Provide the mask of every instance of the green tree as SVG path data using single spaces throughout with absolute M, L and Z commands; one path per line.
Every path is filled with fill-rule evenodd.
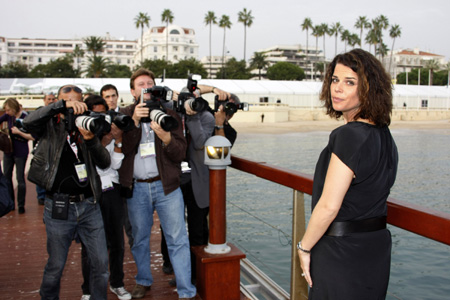
M 313 27 L 312 35 L 316 38 L 316 42 L 315 46 L 316 44 L 315 50 L 316 48 L 316 56 L 318 56 L 318 40 L 322 33 L 321 32 L 321 26 L 319 25 L 317 25 Z
M 215 13 L 212 11 L 208 11 L 204 19 L 205 25 L 209 26 L 209 61 L 210 65 L 209 72 L 209 78 L 211 78 L 212 68 L 212 26 L 213 24 L 217 24 Z
M 147 13 L 139 12 L 139 13 L 135 18 L 134 20 L 136 28 L 141 28 L 141 50 L 140 48 L 141 63 L 143 60 L 143 33 L 144 27 L 149 27 L 149 24 L 151 20 L 151 18 Z
M 73 60 L 71 55 L 66 55 L 55 60 L 51 61 L 46 64 L 42 64 L 38 65 L 31 70 L 28 77 L 39 78 L 74 78 L 79 77 L 79 72 L 73 68 Z
M 232 24 L 228 15 L 222 15 L 221 19 L 219 22 L 219 27 L 223 28 L 224 29 L 223 40 L 222 60 L 222 70 L 224 69 L 225 53 L 225 44 L 226 30 L 227 28 L 230 29 Z
M 360 29 L 359 44 L 359 45 L 362 49 L 362 41 L 363 33 L 363 29 L 369 29 L 371 26 L 370 22 L 368 21 L 366 16 L 359 16 L 354 26 L 355 28 Z
M 323 73 L 324 75 L 326 65 L 325 62 L 317 62 L 314 67 L 314 71 L 317 72 L 319 72 L 320 76 L 320 79 L 322 82 L 323 78 Z
M 433 85 L 433 81 L 434 71 L 438 71 L 440 69 L 440 65 L 438 61 L 433 59 L 432 60 L 428 60 L 424 61 L 424 68 L 428 70 L 430 70 L 430 76 L 429 85 Z
M 72 59 L 75 61 L 76 65 L 75 70 L 76 70 L 79 75 L 81 71 L 80 68 L 80 58 L 84 57 L 85 53 L 86 52 L 82 49 L 81 49 L 79 45 L 76 45 L 72 53 L 71 54 Z
M 339 23 L 341 22 L 337 22 L 332 24 L 329 30 L 329 34 L 335 36 L 335 57 L 337 54 L 337 40 L 339 35 L 343 30 L 343 26 Z
M 94 57 L 96 57 L 98 53 L 103 51 L 106 44 L 106 42 L 100 37 L 93 36 L 89 36 L 89 37 L 83 39 L 87 49 L 87 51 L 91 52 Z
M 145 59 L 141 64 L 135 67 L 134 71 L 142 67 L 152 71 L 157 78 L 162 77 L 163 77 L 164 73 L 165 70 L 166 74 L 170 73 L 173 67 L 172 63 L 166 60 L 160 59 L 153 60 L 147 59 Z
M 190 58 L 188 59 L 180 60 L 176 63 L 174 64 L 172 68 L 169 69 L 169 72 L 166 72 L 168 78 L 187 78 L 189 74 L 198 74 L 202 76 L 202 78 L 206 78 L 208 74 L 202 63 L 194 58 Z
M 311 29 L 313 28 L 313 24 L 310 18 L 305 18 L 302 24 L 300 25 L 302 29 L 302 31 L 306 31 L 306 59 L 308 59 L 308 51 L 309 51 L 308 47 L 309 29 Z
M 233 56 L 225 65 L 225 69 L 223 70 L 219 70 L 218 75 L 222 79 L 250 79 L 251 75 L 250 70 L 246 67 L 246 63 L 245 60 L 237 61 Z
M 346 49 L 348 41 L 349 41 L 351 35 L 349 31 L 347 30 L 343 30 L 341 36 L 341 41 L 345 42 L 344 43 L 344 52 L 347 52 L 347 49 Z
M 397 74 L 397 84 L 404 84 L 408 83 L 410 85 L 417 85 L 418 83 L 419 71 L 421 75 L 420 78 L 420 84 L 423 85 L 427 85 L 428 83 L 428 76 L 423 76 L 425 70 L 421 69 L 412 69 L 411 71 L 407 73 L 405 72 Z M 408 77 L 408 82 L 406 81 L 406 77 Z
M 239 12 L 238 15 L 238 22 L 243 23 L 244 27 L 244 61 L 246 61 L 246 31 L 247 27 L 249 27 L 253 24 L 253 20 L 254 18 L 251 14 L 252 11 L 250 9 L 248 12 L 246 8 L 244 8 L 243 11 Z
M 88 57 L 88 66 L 85 70 L 87 78 L 102 78 L 107 77 L 106 69 L 110 64 L 110 63 L 108 59 L 101 56 L 92 56 Z
M 173 14 L 170 9 L 164 9 L 161 16 L 161 21 L 166 23 L 166 60 L 168 61 L 168 41 L 169 27 L 168 29 L 169 24 L 172 24 L 174 18 Z
M 267 78 L 271 80 L 303 80 L 305 77 L 304 70 L 298 66 L 295 65 L 287 62 L 277 62 L 277 63 L 273 65 L 267 69 Z
M 132 74 L 131 70 L 130 69 L 127 65 L 115 64 L 108 64 L 106 68 L 105 73 L 105 77 L 110 78 L 130 78 Z
M 261 80 L 261 70 L 267 67 L 270 64 L 264 59 L 266 59 L 266 55 L 262 52 L 255 52 L 250 64 L 250 66 L 252 69 L 256 69 L 255 68 L 259 70 L 259 80 Z
M 382 48 L 384 46 L 383 43 L 383 30 L 384 30 L 388 29 L 389 25 L 389 21 L 387 17 L 383 15 L 378 16 L 376 19 L 378 27 L 379 30 L 377 32 L 379 36 L 378 38 L 379 42 L 379 44 Z M 383 58 L 387 52 L 386 53 L 383 51 L 379 51 L 381 55 L 381 58 Z
M 5 65 L 1 66 L 0 67 L 0 78 L 24 78 L 28 77 L 28 66 L 19 62 L 10 62 Z
M 390 36 L 393 40 L 392 45 L 390 57 L 389 66 L 388 71 L 390 75 L 392 61 L 393 53 L 394 49 L 395 39 L 401 36 L 401 29 L 399 25 L 395 24 L 396 25 L 392 25 L 390 31 Z
M 371 50 L 371 46 L 374 45 L 374 54 L 376 54 L 376 50 L 378 42 L 378 36 L 376 32 L 376 29 L 372 28 L 368 31 L 368 32 L 366 36 L 365 41 L 368 45 L 369 43 L 369 53 Z
M 348 39 L 348 43 L 350 47 L 351 46 L 353 49 L 357 43 L 358 44 L 360 45 L 361 43 L 359 36 L 357 34 L 353 33 L 352 35 L 351 33 Z
M 323 38 L 323 47 L 324 59 L 326 59 L 325 45 L 325 41 L 326 35 L 327 35 L 329 30 L 328 25 L 327 23 L 321 23 L 320 26 L 320 36 L 324 37 Z

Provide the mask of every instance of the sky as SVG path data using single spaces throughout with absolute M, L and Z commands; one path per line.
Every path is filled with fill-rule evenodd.
M 401 28 L 401 37 L 396 39 L 394 49 L 418 48 L 421 50 L 445 56 L 446 60 L 450 60 L 450 0 L 378 0 L 374 1 L 362 0 L 341 0 L 337 1 L 325 0 L 279 0 L 275 1 L 253 0 L 231 0 L 221 1 L 192 0 L 188 1 L 176 0 L 159 1 L 141 0 L 79 0 L 75 1 L 59 0 L 0 0 L 0 36 L 8 38 L 64 38 L 71 39 L 89 36 L 104 36 L 108 33 L 116 39 L 137 40 L 140 36 L 140 30 L 134 25 L 134 19 L 140 12 L 147 13 L 151 18 L 150 27 L 165 25 L 161 20 L 161 15 L 164 9 L 170 9 L 174 16 L 173 24 L 194 29 L 199 47 L 199 59 L 209 54 L 209 26 L 205 25 L 204 18 L 208 11 L 214 11 L 218 22 L 222 15 L 228 15 L 232 23 L 231 29 L 226 29 L 226 52 L 239 60 L 244 58 L 244 25 L 238 22 L 238 13 L 245 8 L 252 11 L 253 23 L 247 30 L 247 45 L 246 56 L 247 60 L 256 52 L 275 45 L 306 45 L 306 31 L 302 31 L 300 26 L 305 18 L 310 18 L 314 25 L 339 22 L 352 33 L 360 34 L 354 25 L 359 16 L 365 16 L 370 20 L 382 14 L 386 16 L 391 24 L 398 24 Z M 215 24 L 212 28 L 212 55 L 222 55 L 223 39 L 224 30 Z M 335 38 L 326 36 L 325 56 L 331 59 L 335 54 Z M 388 31 L 384 31 L 384 40 L 390 50 L 393 44 Z M 344 43 L 338 40 L 337 54 L 344 51 Z M 307 44 L 315 46 L 316 38 L 310 35 Z M 323 40 L 319 38 L 319 49 L 323 48 Z M 363 44 L 362 48 L 369 51 L 369 45 Z

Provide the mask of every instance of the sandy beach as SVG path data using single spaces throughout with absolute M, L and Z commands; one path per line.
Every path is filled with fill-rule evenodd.
M 254 123 L 234 122 L 231 119 L 230 124 L 236 129 L 239 134 L 282 134 L 296 132 L 330 131 L 339 126 L 344 125 L 343 121 L 330 120 L 324 121 L 296 121 L 273 123 Z M 390 130 L 400 129 L 425 130 L 442 129 L 450 135 L 450 120 L 431 120 L 429 121 L 393 121 L 390 126 Z

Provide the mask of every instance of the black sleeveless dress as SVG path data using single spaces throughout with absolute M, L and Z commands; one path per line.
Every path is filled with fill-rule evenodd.
M 328 146 L 322 152 L 317 163 L 314 178 L 312 205 L 313 210 L 321 195 L 332 152 L 356 174 L 351 183 L 335 221 L 351 221 L 360 220 L 387 215 L 387 198 L 394 183 L 397 171 L 398 159 L 397 149 L 388 127 L 377 127 L 373 125 L 361 122 L 351 122 L 334 130 L 330 135 Z M 389 280 L 391 249 L 391 236 L 387 228 L 379 231 L 358 233 L 351 233 L 341 237 L 323 236 L 311 250 L 311 274 L 313 286 L 310 290 L 309 299 L 341 299 L 350 300 L 385 299 Z

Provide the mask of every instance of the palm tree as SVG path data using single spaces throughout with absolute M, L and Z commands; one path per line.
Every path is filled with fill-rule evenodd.
M 318 40 L 320 36 L 322 36 L 321 30 L 321 26 L 319 25 L 317 25 L 313 27 L 312 35 L 316 38 L 316 58 L 318 55 Z
M 106 70 L 108 66 L 110 63 L 108 59 L 100 56 L 92 56 L 88 58 L 88 62 L 89 62 L 87 69 L 85 71 L 87 72 L 86 76 L 92 78 L 92 77 L 96 78 L 105 77 L 106 75 Z
M 433 85 L 433 73 L 434 71 L 438 71 L 440 69 L 440 65 L 438 61 L 433 59 L 431 60 L 427 60 L 424 62 L 424 66 L 427 70 L 428 68 L 430 73 L 429 80 L 429 84 L 430 86 Z
M 72 59 L 74 59 L 76 63 L 76 69 L 79 75 L 80 68 L 79 67 L 79 61 L 78 63 L 79 58 L 83 57 L 85 53 L 84 50 L 79 47 L 79 45 L 76 45 L 71 55 Z
M 378 30 L 377 32 L 379 36 L 378 37 L 379 43 L 382 47 L 383 43 L 383 40 L 382 35 L 384 34 L 381 32 L 389 27 L 389 20 L 384 15 L 380 15 L 380 16 L 376 18 L 376 22 L 378 26 Z M 384 51 L 380 51 L 381 57 L 382 59 L 384 56 Z
M 394 48 L 395 39 L 401 36 L 401 29 L 399 25 L 395 24 L 396 25 L 392 25 L 390 31 L 390 37 L 393 39 L 391 51 L 389 65 L 388 71 L 390 74 L 391 68 L 392 60 Z
M 320 30 L 321 35 L 323 38 L 323 48 L 324 58 L 326 61 L 325 48 L 325 42 L 326 34 L 327 36 L 329 29 L 328 30 L 328 25 L 327 23 L 323 23 L 319 26 L 321 27 L 321 32 Z
M 219 22 L 219 27 L 223 28 L 224 29 L 223 42 L 222 61 L 222 71 L 224 71 L 225 50 L 225 42 L 226 32 L 226 28 L 230 29 L 232 24 L 228 15 L 222 15 L 221 19 Z M 222 78 L 224 77 L 222 73 Z
M 365 41 L 368 45 L 369 43 L 369 53 L 371 50 L 371 46 L 374 45 L 374 54 L 376 54 L 376 46 L 378 42 L 378 36 L 376 33 L 376 29 L 375 29 L 372 27 L 368 32 L 366 36 Z
M 100 37 L 93 36 L 89 36 L 89 37 L 83 39 L 88 51 L 91 52 L 94 57 L 96 57 L 98 52 L 102 52 L 103 51 L 106 44 L 106 42 Z
M 163 13 L 162 11 L 161 20 L 162 22 L 166 22 L 166 61 L 168 61 L 168 29 L 169 24 L 172 24 L 174 18 L 173 14 L 170 9 L 164 9 Z
M 360 29 L 359 44 L 359 45 L 362 49 L 362 43 L 363 29 L 369 29 L 371 26 L 370 22 L 368 21 L 366 16 L 359 16 L 354 26 L 355 28 Z
M 346 48 L 351 36 L 350 32 L 347 30 L 343 30 L 341 36 L 341 41 L 345 42 L 344 43 L 344 52 L 347 52 Z
M 331 25 L 329 33 L 330 35 L 334 35 L 335 37 L 335 57 L 337 54 L 337 42 L 338 36 L 343 30 L 343 26 L 339 23 L 341 22 L 336 22 Z
M 135 22 L 136 28 L 141 28 L 141 50 L 140 48 L 141 56 L 141 64 L 143 61 L 143 30 L 146 25 L 147 29 L 149 27 L 149 23 L 151 20 L 150 16 L 146 13 L 144 13 L 140 12 L 135 18 L 134 20 Z
M 246 61 L 246 28 L 251 26 L 253 22 L 254 17 L 251 14 L 251 10 L 247 11 L 246 7 L 245 9 L 244 7 L 243 11 L 239 12 L 238 15 L 238 22 L 239 22 L 243 23 L 244 27 L 244 61 Z
M 211 78 L 212 66 L 212 60 L 211 41 L 212 25 L 215 24 L 217 24 L 215 13 L 212 11 L 208 11 L 206 15 L 205 16 L 205 20 L 204 18 L 205 25 L 209 25 L 210 29 L 209 36 L 209 59 L 210 63 L 209 78 Z
M 313 26 L 312 22 L 310 18 L 305 18 L 302 24 L 301 25 L 302 31 L 305 31 L 306 29 L 306 58 L 308 58 L 308 39 L 309 35 L 308 31 L 313 28 Z
M 257 68 L 259 71 L 259 80 L 261 80 L 261 70 L 265 68 L 270 64 L 265 60 L 266 56 L 263 52 L 255 52 L 250 64 L 251 68 Z

